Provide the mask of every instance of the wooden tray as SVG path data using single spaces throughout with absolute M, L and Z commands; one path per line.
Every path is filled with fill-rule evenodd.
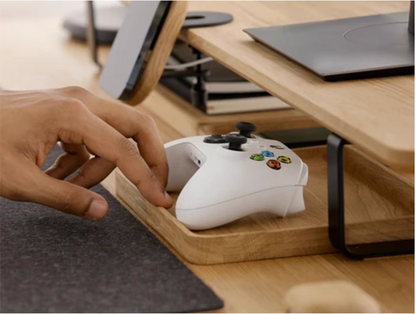
M 197 264 L 214 264 L 323 253 L 328 253 L 336 251 L 329 242 L 327 232 L 327 192 L 326 147 L 296 149 L 296 152 L 309 167 L 309 180 L 304 192 L 306 207 L 304 212 L 284 218 L 280 218 L 264 213 L 254 214 L 224 226 L 210 230 L 194 232 L 189 230 L 175 218 L 174 208 L 168 210 L 154 206 L 147 202 L 133 185 L 117 170 L 116 177 L 116 193 L 127 205 L 132 214 L 165 239 L 189 262 Z M 352 146 L 346 146 L 345 151 L 345 203 L 347 231 L 346 237 L 348 244 L 414 238 L 414 184 L 373 160 Z

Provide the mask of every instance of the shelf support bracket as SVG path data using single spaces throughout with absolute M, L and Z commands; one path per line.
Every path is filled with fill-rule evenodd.
M 327 143 L 327 177 L 328 189 L 328 226 L 329 238 L 333 246 L 342 252 L 347 256 L 351 258 L 358 259 L 387 256 L 409 254 L 414 254 L 414 239 L 399 240 L 395 241 L 368 243 L 347 245 L 345 239 L 345 224 L 344 201 L 344 185 L 343 148 L 349 142 L 333 133 L 328 136 Z

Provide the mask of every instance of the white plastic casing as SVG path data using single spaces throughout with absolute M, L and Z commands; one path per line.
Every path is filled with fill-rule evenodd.
M 190 229 L 195 230 L 200 230 L 212 228 L 231 222 L 245 216 L 258 212 L 270 212 L 282 217 L 305 210 L 303 198 L 303 186 L 307 185 L 308 175 L 308 168 L 294 152 L 278 141 L 263 139 L 256 136 L 242 146 L 242 151 L 228 150 L 228 144 L 218 144 L 204 143 L 205 136 L 196 136 L 173 141 L 165 145 L 169 167 L 169 177 L 167 190 L 171 192 L 177 192 L 181 191 L 176 204 L 176 218 Z M 280 156 L 290 157 L 291 163 L 287 164 L 282 162 L 279 170 L 272 169 L 266 164 L 270 160 L 275 160 Z M 261 161 L 254 160 L 249 157 L 253 154 L 261 154 L 262 150 L 274 153 L 274 157 L 266 157 Z

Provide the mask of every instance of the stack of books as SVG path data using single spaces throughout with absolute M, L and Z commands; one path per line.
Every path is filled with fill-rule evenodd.
M 206 104 L 202 109 L 206 114 L 210 115 L 236 113 L 283 109 L 290 109 L 291 107 L 281 100 L 271 95 L 256 85 L 248 81 L 215 61 L 212 61 L 202 64 L 202 70 L 206 70 L 211 73 L 205 79 L 205 87 L 208 93 L 208 100 Z M 187 101 L 191 103 L 191 90 L 197 79 L 193 76 L 187 76 L 185 77 L 162 77 L 160 83 L 174 92 Z M 172 52 L 167 65 L 176 65 L 195 61 L 196 57 L 193 53 L 191 48 L 184 43 L 178 42 Z M 202 58 L 207 57 L 202 54 Z

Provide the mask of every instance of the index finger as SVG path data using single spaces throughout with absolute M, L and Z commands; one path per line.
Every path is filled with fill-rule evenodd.
M 140 191 L 147 200 L 156 205 L 168 208 L 173 204 L 171 199 L 158 179 L 150 169 L 140 154 L 138 148 L 115 129 L 93 114 L 89 111 L 80 109 L 72 115 L 67 116 L 58 136 L 65 142 L 85 145 L 101 157 L 117 165 L 123 173 Z
M 152 171 L 157 177 L 163 186 L 167 186 L 168 166 L 166 154 L 164 147 L 155 123 L 151 117 L 135 109 L 117 102 L 103 99 L 81 88 L 65 88 L 64 91 L 67 96 L 77 99 L 84 103 L 91 112 L 110 125 L 127 138 L 131 138 L 136 142 L 142 156 Z

